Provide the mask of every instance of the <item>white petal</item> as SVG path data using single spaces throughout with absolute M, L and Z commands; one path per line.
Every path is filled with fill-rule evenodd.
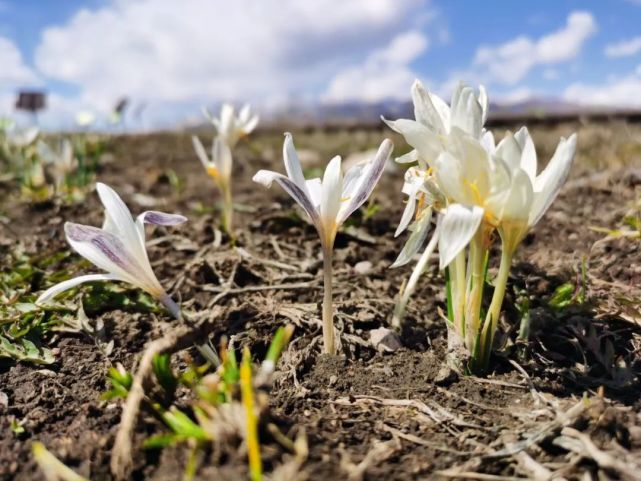
M 220 134 L 226 137 L 231 136 L 234 126 L 235 121 L 234 116 L 234 107 L 230 104 L 224 103 L 221 108 L 220 121 Z
M 527 224 L 530 214 L 530 210 L 532 205 L 533 195 L 533 188 L 528 174 L 520 168 L 512 175 L 512 184 L 504 200 L 502 211 L 497 216 L 499 220 L 518 221 Z
M 531 181 L 534 182 L 537 171 L 537 157 L 534 143 L 526 127 L 523 127 L 514 134 L 515 139 L 519 144 L 522 151 L 520 167 L 529 175 Z
M 435 173 L 438 183 L 446 197 L 450 199 L 457 199 L 461 201 L 466 201 L 467 197 L 465 194 L 468 189 L 462 178 L 461 165 L 459 159 L 453 156 L 448 152 L 444 152 L 436 159 L 435 166 Z
M 317 227 L 320 225 L 319 214 L 312 201 L 305 191 L 304 191 L 288 177 L 272 171 L 260 170 L 254 176 L 252 180 L 265 186 L 270 187 L 273 181 L 277 181 L 281 186 L 306 212 L 312 221 Z
M 144 224 L 148 224 L 166 226 L 174 226 L 182 224 L 188 220 L 186 217 L 179 214 L 170 214 L 157 211 L 145 211 L 138 216 L 136 220 L 136 226 L 140 235 L 141 235 L 144 241 L 145 236 L 144 231 Z
M 58 156 L 56 154 L 51 148 L 48 144 L 41 140 L 39 140 L 36 145 L 38 155 L 42 160 L 45 164 L 51 164 L 55 163 Z
M 208 157 L 205 149 L 203 145 L 198 137 L 194 135 L 192 138 L 192 143 L 195 151 L 204 168 L 208 170 L 212 164 L 211 160 Z
M 249 119 L 243 126 L 243 130 L 245 134 L 249 134 L 250 133 L 255 129 L 258 124 L 259 120 L 259 115 L 255 115 Z
M 382 174 L 393 150 L 393 144 L 389 139 L 385 139 L 381 144 L 374 158 L 362 172 L 361 176 L 347 203 L 341 209 L 339 220 L 339 225 L 343 222 L 356 210 L 364 203 L 371 194 Z
M 401 164 L 408 163 L 413 163 L 418 161 L 419 159 L 418 150 L 414 149 L 409 152 L 395 159 L 396 162 Z
M 239 123 L 244 124 L 246 124 L 250 117 L 251 113 L 251 109 L 249 104 L 245 104 L 241 109 L 238 116 Z
M 420 122 L 433 131 L 437 133 L 446 134 L 446 129 L 443 120 L 434 106 L 430 95 L 425 89 L 419 80 L 415 80 L 411 89 L 411 94 L 414 106 L 414 113 L 416 121 Z
M 484 149 L 492 156 L 495 152 L 496 148 L 494 136 L 492 131 L 486 130 L 482 136 L 480 142 Z
M 307 194 L 308 194 L 306 186 L 305 179 L 300 161 L 295 148 L 292 135 L 289 133 L 285 133 L 285 138 L 283 146 L 283 157 L 286 171 L 289 178 L 302 190 Z
M 497 156 L 504 160 L 512 172 L 514 172 L 520 168 L 521 162 L 521 156 L 522 152 L 521 147 L 511 132 L 507 132 L 505 136 L 498 145 L 496 149 L 496 156 Z
M 91 274 L 77 277 L 61 282 L 51 287 L 41 294 L 36 301 L 36 304 L 42 304 L 46 303 L 61 293 L 83 283 L 96 281 L 111 280 L 118 280 L 119 278 L 112 274 Z
M 399 267 L 405 265 L 412 260 L 413 256 L 421 249 L 424 244 L 428 234 L 432 215 L 432 210 L 428 208 L 417 222 L 409 227 L 412 232 L 399 255 L 395 261 L 390 267 L 391 268 Z
M 482 111 L 482 125 L 485 125 L 489 111 L 489 101 L 486 89 L 483 85 L 479 85 L 479 91 L 478 102 L 481 107 Z
M 476 232 L 483 218 L 484 212 L 482 208 L 476 206 L 472 207 L 464 206 L 460 204 L 451 204 L 444 212 L 440 221 L 440 231 L 438 244 L 439 248 L 440 262 L 440 268 L 441 270 L 448 266 L 460 252 L 463 249 L 467 246 Z
M 66 165 L 71 166 L 73 162 L 74 153 L 72 143 L 67 139 L 63 139 L 61 147 L 61 156 L 63 160 Z
M 145 251 L 144 241 L 140 239 L 139 235 L 132 216 L 129 210 L 118 194 L 110 187 L 102 183 L 97 183 L 96 187 L 98 194 L 106 212 L 106 217 L 105 222 L 107 231 L 118 236 L 127 247 L 138 255 L 143 255 Z
M 146 256 L 142 257 L 133 252 L 117 237 L 99 228 L 66 222 L 64 227 L 67 240 L 75 251 L 98 267 L 116 276 L 120 279 L 142 288 L 154 296 L 160 295 L 162 290 L 149 265 Z
M 451 112 L 451 126 L 459 128 L 471 136 L 476 139 L 480 138 L 482 127 L 483 114 L 475 93 L 472 88 L 459 84 L 452 97 Z
M 571 138 L 561 140 L 552 158 L 546 167 L 536 179 L 534 183 L 534 188 L 535 196 L 530 217 L 530 225 L 536 224 L 552 203 L 566 179 L 569 173 L 576 150 L 576 134 L 572 134 Z
M 321 201 L 322 186 L 320 178 L 315 178 L 304 181 L 311 200 L 316 210 L 319 210 Z
M 414 215 L 415 210 L 416 206 L 416 192 L 412 192 L 409 196 L 400 221 L 398 226 L 394 234 L 394 237 L 398 237 L 407 227 L 410 223 Z
M 329 228 L 333 228 L 334 224 L 338 224 L 337 219 L 341 204 L 342 197 L 343 177 L 341 169 L 341 160 L 340 156 L 336 156 L 330 161 L 325 170 L 322 181 L 321 199 L 320 212 L 323 225 Z
M 443 143 L 439 135 L 432 132 L 425 126 L 422 123 L 406 119 L 401 119 L 394 121 L 390 121 L 383 119 L 388 126 L 405 137 L 406 142 L 418 151 L 418 156 L 430 165 L 433 161 L 443 149 Z
M 223 179 L 230 179 L 232 168 L 232 156 L 230 148 L 222 138 L 216 136 L 212 149 L 212 158 Z

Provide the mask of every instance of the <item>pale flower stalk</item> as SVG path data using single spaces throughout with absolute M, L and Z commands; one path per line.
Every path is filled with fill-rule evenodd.
M 487 368 L 514 252 L 531 227 L 535 225 L 552 203 L 568 175 L 576 148 L 576 135 L 561 140 L 554 155 L 544 170 L 537 175 L 537 159 L 534 143 L 525 127 L 514 134 L 508 133 L 497 146 L 491 133 L 483 128 L 487 109 L 487 97 L 483 88 L 478 98 L 470 88 L 460 84 L 452 98 L 451 108 L 436 96 L 426 92 L 418 82 L 411 88 L 417 121 L 403 120 L 388 123 L 403 135 L 415 149 L 411 157 L 419 163 L 404 186 L 408 201 L 398 232 L 406 228 L 417 204 L 417 214 L 429 208 L 440 209 L 446 204 L 443 219 L 448 211 L 466 208 L 476 212 L 477 225 L 474 231 L 466 228 L 453 235 L 448 242 L 439 242 L 440 268 L 446 269 L 448 282 L 448 326 L 450 335 L 464 344 L 470 355 L 469 370 L 482 373 Z M 481 309 L 489 251 L 495 230 L 499 233 L 502 244 L 501 264 L 494 285 L 493 297 L 485 318 L 481 319 Z M 414 228 L 404 251 L 416 252 L 426 238 L 425 230 L 430 226 L 417 217 Z M 424 268 L 426 261 L 422 258 L 411 278 L 416 278 Z M 444 223 L 440 218 L 436 236 L 444 238 Z M 453 249 L 451 242 L 454 238 L 464 249 L 469 243 L 469 251 Z M 402 252 L 397 265 L 408 261 L 407 253 Z M 442 248 L 448 249 L 452 255 L 443 255 Z
M 326 167 L 323 178 L 305 179 L 293 142 L 291 134 L 285 134 L 283 154 L 287 176 L 272 171 L 262 170 L 255 174 L 253 180 L 268 187 L 275 181 L 303 208 L 318 232 L 320 238 L 323 256 L 324 292 L 322 312 L 324 351 L 329 354 L 335 354 L 336 350 L 333 317 L 332 292 L 332 257 L 335 238 L 338 230 L 345 220 L 367 200 L 381 176 L 393 149 L 393 143 L 387 139 L 382 142 L 374 158 L 369 162 L 353 166 L 343 175 L 340 156 L 334 157 Z
M 63 292 L 84 283 L 103 280 L 126 282 L 145 291 L 164 305 L 177 320 L 181 317 L 180 309 L 160 284 L 151 267 L 146 249 L 144 228 L 145 224 L 172 226 L 181 224 L 187 220 L 184 216 L 153 211 L 143 212 L 134 220 L 128 208 L 115 191 L 105 184 L 97 183 L 98 194 L 105 209 L 105 220 L 102 228 L 66 222 L 64 228 L 67 242 L 77 252 L 106 273 L 83 275 L 60 283 L 48 289 L 38 297 L 36 303 L 44 304 Z

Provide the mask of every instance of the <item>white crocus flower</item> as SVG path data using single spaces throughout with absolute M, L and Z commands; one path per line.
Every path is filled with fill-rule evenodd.
M 374 158 L 369 162 L 356 165 L 351 168 L 343 175 L 340 156 L 334 157 L 326 167 L 323 178 L 305 179 L 293 142 L 291 134 L 287 133 L 284 140 L 283 155 L 287 176 L 272 171 L 262 170 L 255 174 L 253 180 L 268 187 L 275 181 L 303 208 L 318 231 L 323 251 L 324 267 L 323 331 L 325 352 L 335 354 L 332 303 L 332 254 L 335 237 L 338 229 L 352 213 L 360 207 L 369 197 L 384 170 L 393 148 L 392 142 L 387 139 L 382 142 Z
M 67 240 L 73 249 L 106 273 L 85 275 L 62 282 L 50 288 L 39 296 L 37 303 L 44 303 L 61 293 L 82 283 L 102 280 L 123 281 L 142 289 L 164 304 L 176 318 L 180 317 L 179 309 L 160 284 L 151 267 L 146 249 L 144 225 L 149 224 L 169 226 L 181 224 L 187 220 L 184 216 L 153 211 L 142 212 L 134 221 L 128 208 L 115 191 L 105 184 L 97 183 L 98 194 L 105 209 L 105 220 L 102 228 L 66 222 L 64 227 Z
M 19 128 L 14 125 L 6 131 L 6 137 L 8 142 L 12 145 L 18 148 L 23 148 L 28 146 L 32 144 L 36 139 L 39 134 L 39 128 L 35 127 Z
M 222 105 L 219 119 L 213 116 L 204 108 L 205 115 L 212 123 L 215 127 L 220 138 L 227 144 L 230 149 L 234 148 L 239 140 L 253 131 L 257 125 L 259 120 L 259 115 L 251 113 L 251 109 L 248 104 L 244 105 L 237 116 L 233 105 L 226 103 Z
M 460 82 L 453 92 L 450 107 L 441 98 L 425 89 L 419 80 L 415 80 L 411 92 L 414 108 L 415 120 L 401 119 L 395 121 L 383 120 L 394 130 L 404 136 L 405 140 L 415 149 L 396 160 L 401 163 L 405 163 L 419 161 L 422 165 L 425 161 L 429 166 L 447 145 L 450 134 L 456 130 L 461 131 L 476 139 L 480 139 L 484 133 L 483 126 L 487 118 L 488 108 L 488 100 L 484 86 L 479 86 L 479 95 L 470 87 Z
M 222 223 L 225 230 L 228 234 L 232 235 L 232 223 L 233 209 L 231 180 L 232 168 L 232 154 L 228 145 L 220 136 L 216 136 L 212 144 L 211 153 L 211 158 L 207 153 L 203 145 L 197 136 L 192 136 L 192 142 L 197 155 L 206 171 L 212 178 L 223 196 L 222 209 Z
M 496 147 L 492 135 L 486 135 L 480 144 L 466 136 L 460 136 L 455 148 L 440 155 L 435 164 L 436 175 L 443 190 L 449 198 L 458 203 L 478 206 L 484 209 L 484 216 L 491 225 L 498 228 L 503 237 L 507 237 L 508 248 L 513 251 L 531 227 L 537 223 L 554 200 L 568 176 L 576 148 L 576 135 L 561 139 L 552 158 L 544 170 L 537 176 L 537 157 L 533 141 L 527 129 L 523 127 L 514 136 L 509 132 Z
M 75 116 L 75 121 L 77 126 L 83 128 L 87 128 L 91 126 L 95 121 L 95 116 L 93 112 L 89 111 L 78 111 Z
M 56 191 L 60 191 L 63 187 L 67 176 L 75 170 L 77 166 L 77 159 L 75 158 L 72 144 L 68 139 L 64 139 L 60 144 L 59 150 L 54 150 L 47 144 L 41 140 L 37 143 L 37 148 L 38 154 L 44 163 L 50 166 L 54 177 L 56 187 Z

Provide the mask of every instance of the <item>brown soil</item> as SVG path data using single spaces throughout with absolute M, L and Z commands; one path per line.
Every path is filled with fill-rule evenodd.
M 594 243 L 605 236 L 589 227 L 617 228 L 641 191 L 639 128 L 627 126 L 625 136 L 614 126 L 565 126 L 533 132 L 548 159 L 557 137 L 579 129 L 580 149 L 573 174 L 556 202 L 520 248 L 510 279 L 501 344 L 487 378 L 459 377 L 443 369 L 446 332 L 437 310 L 443 307 L 443 280 L 434 262 L 412 300 L 400 339 L 403 347 L 391 353 L 379 353 L 370 341 L 370 330 L 388 325 L 399 288 L 410 269 L 388 270 L 405 239 L 392 237 L 403 206 L 400 195 L 402 169 L 386 173 L 374 196 L 381 209 L 367 220 L 358 214 L 348 231 L 338 236 L 335 253 L 336 326 L 342 331 L 340 357 L 320 356 L 321 259 L 317 235 L 278 187 L 267 190 L 249 181 L 255 170 L 268 167 L 281 171 L 280 136 L 260 134 L 238 150 L 235 179 L 237 245 L 251 255 L 242 257 L 217 230 L 216 215 L 200 208 L 212 206 L 217 194 L 191 150 L 189 137 L 174 134 L 115 138 L 109 141 L 114 160 L 103 165 L 98 177 L 119 191 L 134 213 L 150 208 L 139 204 L 153 201 L 155 209 L 186 214 L 190 222 L 181 228 L 155 231 L 149 251 L 158 277 L 188 312 L 211 309 L 210 301 L 230 278 L 237 289 L 220 301 L 226 313 L 210 334 L 216 343 L 223 335 L 233 336 L 237 346 L 249 345 L 256 359 L 261 359 L 275 328 L 289 322 L 297 326 L 293 340 L 280 363 L 278 376 L 270 394 L 270 418 L 290 438 L 304 428 L 310 452 L 298 479 L 431 479 L 443 476 L 469 479 L 547 479 L 545 473 L 568 479 L 635 479 L 610 458 L 631 466 L 641 463 L 640 347 L 641 243 L 633 238 Z M 68 333 L 52 333 L 44 341 L 56 351 L 56 363 L 43 367 L 0 360 L 0 480 L 42 480 L 29 451 L 32 440 L 40 440 L 69 467 L 94 480 L 110 480 L 108 461 L 123 403 L 102 401 L 108 368 L 118 362 L 131 369 L 146 342 L 162 335 L 173 323 L 165 314 L 113 311 L 90 313 L 104 322 L 108 338 L 114 340 L 114 350 L 106 357 L 88 335 Z M 61 226 L 66 219 L 98 226 L 103 220 L 96 194 L 89 194 L 85 202 L 69 207 L 52 202 L 30 206 L 7 194 L 1 206 L 10 221 L 0 225 L 0 248 L 7 250 L 18 244 L 29 254 L 67 250 Z M 168 448 L 161 452 L 140 450 L 142 440 L 165 429 L 149 412 L 142 411 L 137 428 L 134 480 L 173 480 L 182 478 L 186 456 L 185 448 Z M 322 160 L 337 152 L 345 154 L 373 146 L 388 132 L 360 132 L 344 135 L 318 132 L 296 135 L 297 146 L 320 150 Z M 247 479 L 244 454 L 221 456 L 210 453 L 204 457 L 195 479 Z M 587 262 L 588 302 L 558 310 L 549 306 L 550 295 L 564 282 L 576 281 L 583 259 Z M 526 289 L 530 301 L 532 333 L 529 344 L 516 340 L 519 318 L 515 289 Z M 278 463 L 285 451 L 265 431 L 262 435 L 267 473 Z M 173 169 L 184 184 L 180 193 L 169 183 L 168 169 Z M 244 287 L 284 284 L 285 288 L 252 292 Z M 19 420 L 26 431 L 17 435 L 10 428 L 11 420 Z M 477 472 L 500 477 L 475 478 Z

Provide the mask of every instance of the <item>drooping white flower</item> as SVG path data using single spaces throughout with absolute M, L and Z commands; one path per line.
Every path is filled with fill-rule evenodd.
M 249 104 L 244 105 L 236 117 L 234 105 L 226 103 L 222 105 L 219 118 L 214 117 L 204 108 L 205 115 L 212 123 L 215 127 L 219 136 L 227 145 L 232 150 L 239 140 L 253 131 L 258 123 L 260 117 L 256 114 L 252 114 Z
M 324 246 L 331 247 L 338 229 L 348 217 L 366 201 L 380 178 L 393 148 L 392 142 L 387 139 L 382 142 L 374 158 L 369 162 L 356 165 L 343 174 L 341 168 L 341 156 L 336 156 L 330 161 L 325 170 L 323 178 L 305 179 L 293 142 L 291 134 L 286 133 L 283 154 L 287 176 L 272 171 L 262 170 L 256 173 L 252 180 L 268 187 L 275 181 L 305 210 L 318 231 Z
M 105 209 L 105 220 L 102 228 L 66 222 L 64 227 L 67 240 L 73 249 L 106 273 L 85 275 L 62 282 L 50 288 L 39 296 L 37 303 L 44 303 L 61 293 L 82 283 L 101 280 L 113 280 L 126 282 L 144 290 L 169 308 L 174 316 L 179 317 L 178 308 L 169 297 L 157 279 L 151 267 L 146 250 L 144 225 L 149 224 L 169 226 L 181 224 L 187 220 L 184 216 L 153 211 L 143 212 L 134 220 L 128 208 L 115 191 L 105 184 L 97 183 L 98 194 Z

